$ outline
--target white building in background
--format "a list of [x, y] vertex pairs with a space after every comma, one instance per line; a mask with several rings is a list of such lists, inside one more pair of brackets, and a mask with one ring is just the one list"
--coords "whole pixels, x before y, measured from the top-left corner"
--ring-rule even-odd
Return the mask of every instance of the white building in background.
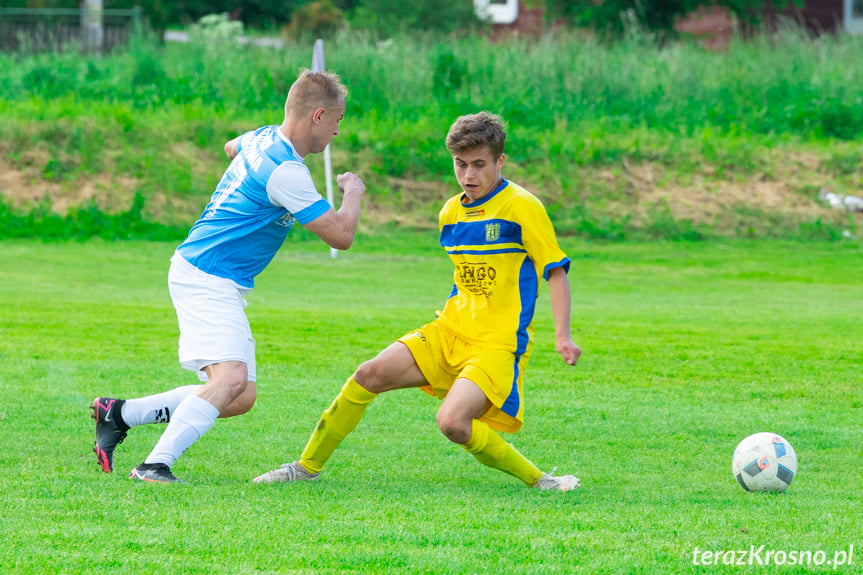
[[845, 28], [849, 33], [858, 34], [863, 34], [863, 0], [844, 0], [843, 5], [843, 23]]
[[519, 9], [519, 0], [474, 0], [475, 9], [477, 16], [481, 19], [490, 21], [494, 24], [511, 24], [515, 22], [518, 17]]

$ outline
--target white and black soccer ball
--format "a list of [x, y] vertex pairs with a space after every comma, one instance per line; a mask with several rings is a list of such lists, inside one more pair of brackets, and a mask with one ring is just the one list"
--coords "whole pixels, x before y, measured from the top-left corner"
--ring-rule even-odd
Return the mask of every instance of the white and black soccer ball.
[[761, 432], [749, 436], [742, 440], [734, 451], [732, 466], [734, 476], [742, 488], [748, 491], [782, 492], [790, 485], [797, 472], [797, 459], [795, 451], [788, 441], [776, 434], [767, 432]]

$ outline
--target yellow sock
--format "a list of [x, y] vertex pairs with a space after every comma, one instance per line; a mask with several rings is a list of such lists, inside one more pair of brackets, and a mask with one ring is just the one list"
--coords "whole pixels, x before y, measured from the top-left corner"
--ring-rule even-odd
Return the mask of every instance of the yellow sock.
[[367, 406], [377, 395], [362, 388], [352, 377], [347, 380], [340, 393], [321, 417], [316, 428], [302, 454], [300, 464], [311, 473], [319, 472], [342, 440], [354, 429], [359, 422]]
[[478, 420], [473, 420], [471, 439], [462, 447], [484, 465], [503, 471], [520, 479], [528, 485], [534, 485], [540, 479], [543, 474], [535, 465], [510, 444], [506, 442], [495, 431], [491, 430], [487, 424]]

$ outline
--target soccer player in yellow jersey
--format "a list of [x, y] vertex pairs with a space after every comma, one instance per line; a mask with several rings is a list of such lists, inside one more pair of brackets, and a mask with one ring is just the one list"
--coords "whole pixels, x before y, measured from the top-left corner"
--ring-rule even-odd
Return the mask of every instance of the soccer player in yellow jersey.
[[570, 290], [568, 278], [569, 259], [558, 245], [552, 225], [541, 202], [523, 188], [503, 178], [505, 130], [499, 118], [487, 112], [459, 117], [447, 134], [446, 145], [452, 155], [456, 179], [464, 192], [448, 200], [439, 214], [440, 241], [455, 266], [453, 291], [434, 321], [400, 338], [372, 360], [362, 363], [321, 418], [299, 460], [254, 478], [257, 483], [315, 480], [338, 445], [358, 424], [367, 406], [380, 392], [417, 387], [443, 400], [436, 417], [440, 430], [483, 464], [515, 476], [529, 486], [545, 490], [569, 491], [581, 485], [573, 475], [553, 476], [542, 471], [494, 431], [515, 432], [523, 425], [523, 381], [534, 337], [533, 316], [542, 278], [548, 281], [556, 336], [556, 349], [566, 364], [575, 366], [582, 352], [570, 335]]

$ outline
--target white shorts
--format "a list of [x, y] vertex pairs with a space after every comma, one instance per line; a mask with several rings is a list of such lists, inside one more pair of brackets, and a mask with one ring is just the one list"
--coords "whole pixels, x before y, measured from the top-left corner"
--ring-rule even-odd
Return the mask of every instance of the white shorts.
[[246, 362], [249, 381], [256, 381], [255, 343], [244, 309], [247, 304], [244, 296], [252, 290], [238, 286], [235, 282], [203, 272], [176, 253], [172, 257], [168, 277], [169, 291], [177, 314], [180, 332], [178, 353], [181, 366], [186, 369], [197, 372], [201, 381], [208, 381], [203, 368], [211, 364], [229, 361]]

